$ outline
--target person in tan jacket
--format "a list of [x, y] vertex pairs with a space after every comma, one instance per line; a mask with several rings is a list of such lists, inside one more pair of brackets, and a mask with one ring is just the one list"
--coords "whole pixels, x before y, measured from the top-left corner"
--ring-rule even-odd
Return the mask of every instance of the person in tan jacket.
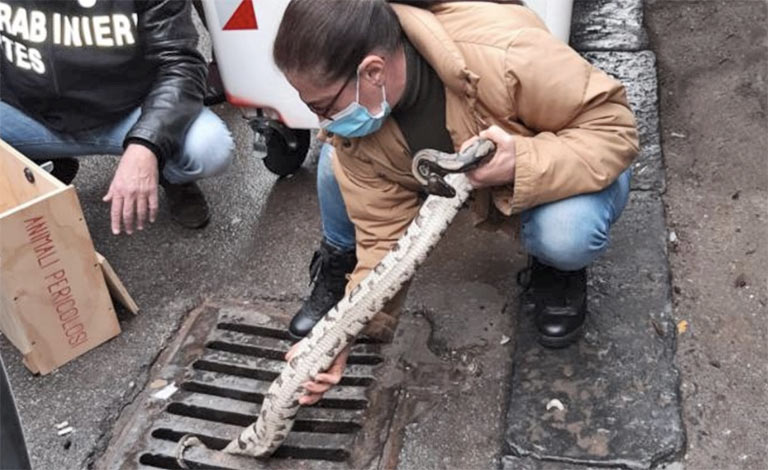
[[[326, 151], [321, 170], [331, 164], [353, 226], [357, 262], [346, 289], [359, 283], [402, 235], [421, 205], [423, 190], [411, 173], [412, 154], [427, 147], [453, 153], [477, 135], [494, 141], [498, 150], [490, 161], [468, 174], [475, 188], [473, 204], [477, 225], [517, 231], [531, 258], [528, 283], [540, 342], [547, 347], [565, 347], [576, 341], [586, 315], [586, 267], [607, 248], [611, 225], [618, 219], [629, 197], [630, 165], [639, 151], [636, 125], [622, 84], [588, 63], [570, 47], [552, 36], [534, 12], [522, 5], [492, 2], [433, 2], [422, 8], [378, 0], [291, 0], [274, 43], [274, 59], [305, 102], [322, 120], [321, 126], [330, 134], [334, 152]], [[308, 384], [303, 403], [313, 403], [339, 378], [347, 358], [344, 353], [330, 371]], [[397, 301], [371, 321], [365, 334], [390, 339], [397, 322]], [[320, 318], [300, 318], [310, 326]]]

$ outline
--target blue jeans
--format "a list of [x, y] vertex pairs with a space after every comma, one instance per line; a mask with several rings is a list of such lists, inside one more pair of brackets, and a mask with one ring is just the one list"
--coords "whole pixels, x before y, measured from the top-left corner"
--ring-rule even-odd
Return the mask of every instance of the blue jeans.
[[[631, 169], [621, 174], [617, 180], [602, 191], [579, 195], [526, 210], [521, 215], [522, 226], [521, 231], [522, 244], [526, 251], [543, 263], [564, 271], [578, 270], [590, 264], [608, 248], [610, 227], [617, 221], [627, 202], [630, 189]], [[343, 200], [331, 167], [332, 147], [327, 144], [322, 147], [319, 161], [317, 181], [324, 236], [327, 242], [339, 249], [355, 249], [355, 228], [347, 215]]]
[[[124, 150], [123, 145], [125, 137], [142, 113], [138, 108], [120, 121], [96, 128], [69, 134], [58, 133], [6, 103], [0, 101], [0, 137], [27, 157], [35, 159], [50, 159], [99, 154], [122, 155]], [[190, 127], [185, 137], [181, 152], [167, 159], [162, 173], [169, 182], [176, 184], [189, 182], [219, 174], [228, 168], [232, 160], [233, 139], [224, 122], [210, 110], [204, 108]]]
[[333, 153], [333, 147], [329, 144], [324, 144], [321, 149], [318, 163], [317, 178], [317, 186], [324, 238], [327, 243], [338, 249], [346, 251], [355, 249], [355, 228], [349, 217], [337, 182], [333, 172], [331, 160]]

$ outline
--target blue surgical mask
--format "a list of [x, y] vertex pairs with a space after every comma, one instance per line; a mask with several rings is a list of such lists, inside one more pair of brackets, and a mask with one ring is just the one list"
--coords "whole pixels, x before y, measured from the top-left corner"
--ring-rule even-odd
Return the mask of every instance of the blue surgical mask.
[[354, 102], [350, 103], [346, 108], [320, 123], [321, 127], [328, 131], [341, 136], [350, 138], [361, 137], [374, 133], [380, 129], [391, 110], [386, 98], [386, 91], [384, 86], [382, 86], [382, 97], [381, 110], [376, 116], [372, 116], [366, 107], [359, 103], [359, 90], [360, 86], [359, 71], [358, 72], [356, 82], [356, 97]]

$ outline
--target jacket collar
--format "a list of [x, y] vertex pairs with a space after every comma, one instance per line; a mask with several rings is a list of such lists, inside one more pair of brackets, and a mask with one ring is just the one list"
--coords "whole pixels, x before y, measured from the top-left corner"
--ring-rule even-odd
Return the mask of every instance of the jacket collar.
[[479, 77], [467, 67], [465, 59], [432, 10], [399, 4], [391, 5], [399, 18], [401, 26], [408, 38], [419, 53], [434, 69], [447, 89], [474, 102], [477, 94], [477, 84]]

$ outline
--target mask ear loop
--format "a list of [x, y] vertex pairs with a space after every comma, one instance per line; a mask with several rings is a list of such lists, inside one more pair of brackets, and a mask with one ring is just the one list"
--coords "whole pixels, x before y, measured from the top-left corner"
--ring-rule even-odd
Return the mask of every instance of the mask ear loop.
[[[360, 101], [359, 99], [360, 93], [360, 74], [361, 70], [358, 67], [356, 74], [356, 95], [355, 100], [359, 105]], [[381, 85], [382, 95], [383, 95], [381, 105], [383, 111], [384, 108], [384, 104], [388, 104], [386, 97], [386, 89], [385, 85]]]
[[360, 74], [361, 70], [359, 66], [356, 75], [356, 91], [355, 102], [360, 106], [364, 108], [367, 114], [371, 117], [375, 118], [379, 118], [386, 114], [389, 104], [386, 98], [386, 86], [381, 84], [382, 94], [382, 100], [380, 104], [381, 111], [374, 117], [367, 108], [361, 104], [359, 99], [360, 93]]
[[360, 93], [360, 68], [358, 68], [356, 74], [356, 93], [355, 102], [359, 104], [360, 103], [359, 99]]

